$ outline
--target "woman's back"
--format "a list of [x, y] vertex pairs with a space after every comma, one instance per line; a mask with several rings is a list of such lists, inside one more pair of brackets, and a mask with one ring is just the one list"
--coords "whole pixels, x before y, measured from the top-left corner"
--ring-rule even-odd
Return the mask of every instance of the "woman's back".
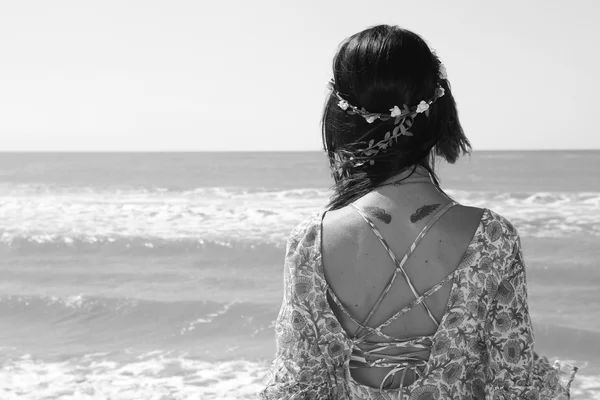
[[[370, 226], [354, 207], [348, 206], [335, 211], [328, 212], [323, 220], [323, 265], [326, 279], [332, 291], [352, 316], [359, 321], [364, 320], [393, 275], [396, 265]], [[367, 215], [397, 258], [401, 260], [424, 227], [430, 222], [433, 216], [452, 201], [429, 184], [422, 183], [382, 187], [357, 201], [356, 205]], [[457, 268], [480, 223], [483, 209], [457, 205], [448, 209], [427, 231], [403, 266], [417, 293], [422, 294], [442, 281]], [[417, 307], [391, 323], [382, 331], [390, 336], [401, 339], [434, 334], [438, 327], [423, 307]], [[400, 274], [373, 314], [368, 325], [375, 328], [416, 299], [407, 282]], [[425, 301], [436, 321], [440, 321], [446, 311], [452, 283], [451, 279]], [[357, 367], [351, 371], [355, 381], [378, 388], [392, 367], [383, 368]], [[333, 302], [329, 302], [346, 333], [350, 335], [359, 327]], [[401, 384], [399, 374], [387, 387], [395, 388]], [[398, 348], [385, 352], [394, 355], [406, 353], [405, 349]], [[410, 384], [416, 377], [410, 373], [405, 379], [404, 384]], [[369, 341], [384, 342], [385, 338], [371, 336]]]
[[[411, 363], [419, 365], [418, 377], [408, 376], [399, 388], [379, 388], [386, 374], [371, 370], [353, 375], [351, 370], [357, 346], [366, 344], [344, 330], [354, 331], [326, 299], [333, 291], [325, 275], [323, 248], [325, 227], [322, 222], [327, 213], [322, 212], [302, 222], [292, 233], [288, 241], [284, 274], [285, 296], [275, 326], [277, 338], [277, 352], [266, 388], [261, 393], [262, 399], [374, 399], [401, 400], [406, 394], [411, 399], [482, 398], [501, 398], [512, 399], [531, 398], [558, 399], [568, 393], [569, 385], [575, 370], [567, 365], [557, 364], [553, 367], [533, 352], [533, 333], [528, 311], [525, 272], [518, 234], [509, 221], [485, 208], [474, 235], [456, 271], [444, 314], [444, 295], [429, 305], [439, 328], [426, 328], [425, 318], [408, 322], [404, 317], [417, 312], [418, 307], [401, 317], [394, 332], [405, 336], [417, 332], [419, 336], [408, 342], [409, 346], [426, 350], [422, 362], [412, 358]], [[370, 301], [366, 286], [356, 290]], [[388, 309], [395, 312], [405, 304], [391, 304]], [[350, 312], [361, 307], [345, 304]], [[339, 293], [353, 300], [353, 293]], [[429, 276], [420, 282], [429, 285]], [[384, 320], [389, 315], [380, 315], [378, 321]], [[398, 291], [398, 296], [405, 296], [406, 291]], [[435, 256], [443, 261], [445, 256]]]

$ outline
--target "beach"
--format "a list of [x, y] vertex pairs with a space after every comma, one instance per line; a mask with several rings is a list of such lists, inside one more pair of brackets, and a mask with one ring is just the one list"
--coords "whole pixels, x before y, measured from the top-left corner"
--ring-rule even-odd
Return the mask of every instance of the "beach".
[[[0, 400], [25, 399], [256, 399], [275, 351], [274, 322], [282, 301], [284, 248], [289, 233], [299, 222], [326, 207], [332, 183], [323, 152], [235, 152], [227, 153], [3, 153], [0, 159]], [[580, 368], [572, 388], [573, 399], [600, 399], [600, 176], [600, 151], [478, 151], [455, 164], [438, 166], [443, 189], [461, 204], [489, 208], [511, 220], [521, 235], [527, 271], [530, 306], [538, 353], [553, 359], [567, 360]]]

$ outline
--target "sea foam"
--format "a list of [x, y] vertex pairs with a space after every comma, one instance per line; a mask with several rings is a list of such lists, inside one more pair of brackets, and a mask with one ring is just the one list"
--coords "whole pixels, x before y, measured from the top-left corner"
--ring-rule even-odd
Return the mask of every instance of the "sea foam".
[[132, 355], [126, 360], [120, 360], [105, 353], [98, 353], [59, 362], [47, 362], [25, 355], [0, 364], [0, 397], [4, 400], [22, 399], [33, 400], [47, 399], [74, 400], [212, 400], [229, 400], [256, 399], [258, 391], [262, 388], [267, 368], [266, 364], [241, 360], [218, 362], [205, 362], [163, 352], [155, 351], [137, 355]]
[[[105, 353], [97, 353], [58, 362], [44, 361], [25, 355], [0, 364], [0, 397], [4, 400], [30, 400], [49, 399], [72, 400], [137, 400], [141, 399], [160, 400], [234, 400], [257, 399], [257, 394], [265, 385], [269, 364], [265, 361], [234, 360], [217, 362], [209, 362], [167, 352], [153, 351], [142, 354], [130, 354], [126, 360], [117, 358]], [[584, 400], [600, 400], [600, 378], [578, 374], [572, 386], [572, 397]]]
[[[225, 188], [202, 188], [184, 191], [171, 191], [159, 188], [152, 190], [115, 190], [87, 188], [59, 188], [22, 185], [0, 186], [0, 243], [11, 245], [22, 240], [35, 244], [52, 243], [67, 246], [109, 243], [138, 238], [144, 239], [142, 246], [153, 249], [156, 240], [230, 243], [235, 242], [273, 244], [283, 246], [290, 231], [303, 219], [326, 207], [331, 192], [324, 189], [298, 189], [278, 191]], [[462, 204], [489, 208], [509, 218], [522, 234], [540, 237], [558, 237], [576, 234], [600, 236], [600, 193], [540, 192], [518, 192], [508, 193], [448, 190], [449, 194]]]

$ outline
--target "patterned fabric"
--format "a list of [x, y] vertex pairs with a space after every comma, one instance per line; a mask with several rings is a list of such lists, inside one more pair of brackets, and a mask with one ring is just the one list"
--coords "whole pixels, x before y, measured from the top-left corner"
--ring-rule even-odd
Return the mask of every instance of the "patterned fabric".
[[284, 270], [284, 300], [276, 321], [276, 354], [266, 386], [259, 394], [264, 400], [299, 399], [382, 399], [386, 400], [465, 399], [568, 399], [571, 381], [577, 369], [565, 363], [557, 362], [553, 366], [533, 351], [533, 333], [528, 310], [525, 272], [520, 242], [517, 232], [508, 220], [489, 210], [485, 210], [479, 225], [456, 271], [446, 312], [431, 339], [431, 353], [421, 376], [403, 389], [377, 389], [355, 382], [350, 375], [349, 364], [353, 346], [331, 309], [326, 297], [328, 286], [324, 276], [321, 249], [321, 232], [323, 212], [305, 220], [294, 229], [287, 243]]

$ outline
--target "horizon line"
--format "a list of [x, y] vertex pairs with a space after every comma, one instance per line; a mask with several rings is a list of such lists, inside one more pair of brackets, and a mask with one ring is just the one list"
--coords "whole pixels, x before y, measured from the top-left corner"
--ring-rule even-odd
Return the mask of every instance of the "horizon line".
[[[321, 149], [317, 150], [228, 150], [175, 150], [171, 149], [165, 150], [148, 149], [142, 150], [127, 149], [123, 150], [0, 150], [0, 154], [19, 153], [310, 153], [325, 152]], [[555, 152], [566, 151], [587, 152], [600, 151], [600, 148], [583, 149], [579, 148], [568, 148], [564, 149], [480, 149], [472, 150], [472, 153], [479, 152]]]

